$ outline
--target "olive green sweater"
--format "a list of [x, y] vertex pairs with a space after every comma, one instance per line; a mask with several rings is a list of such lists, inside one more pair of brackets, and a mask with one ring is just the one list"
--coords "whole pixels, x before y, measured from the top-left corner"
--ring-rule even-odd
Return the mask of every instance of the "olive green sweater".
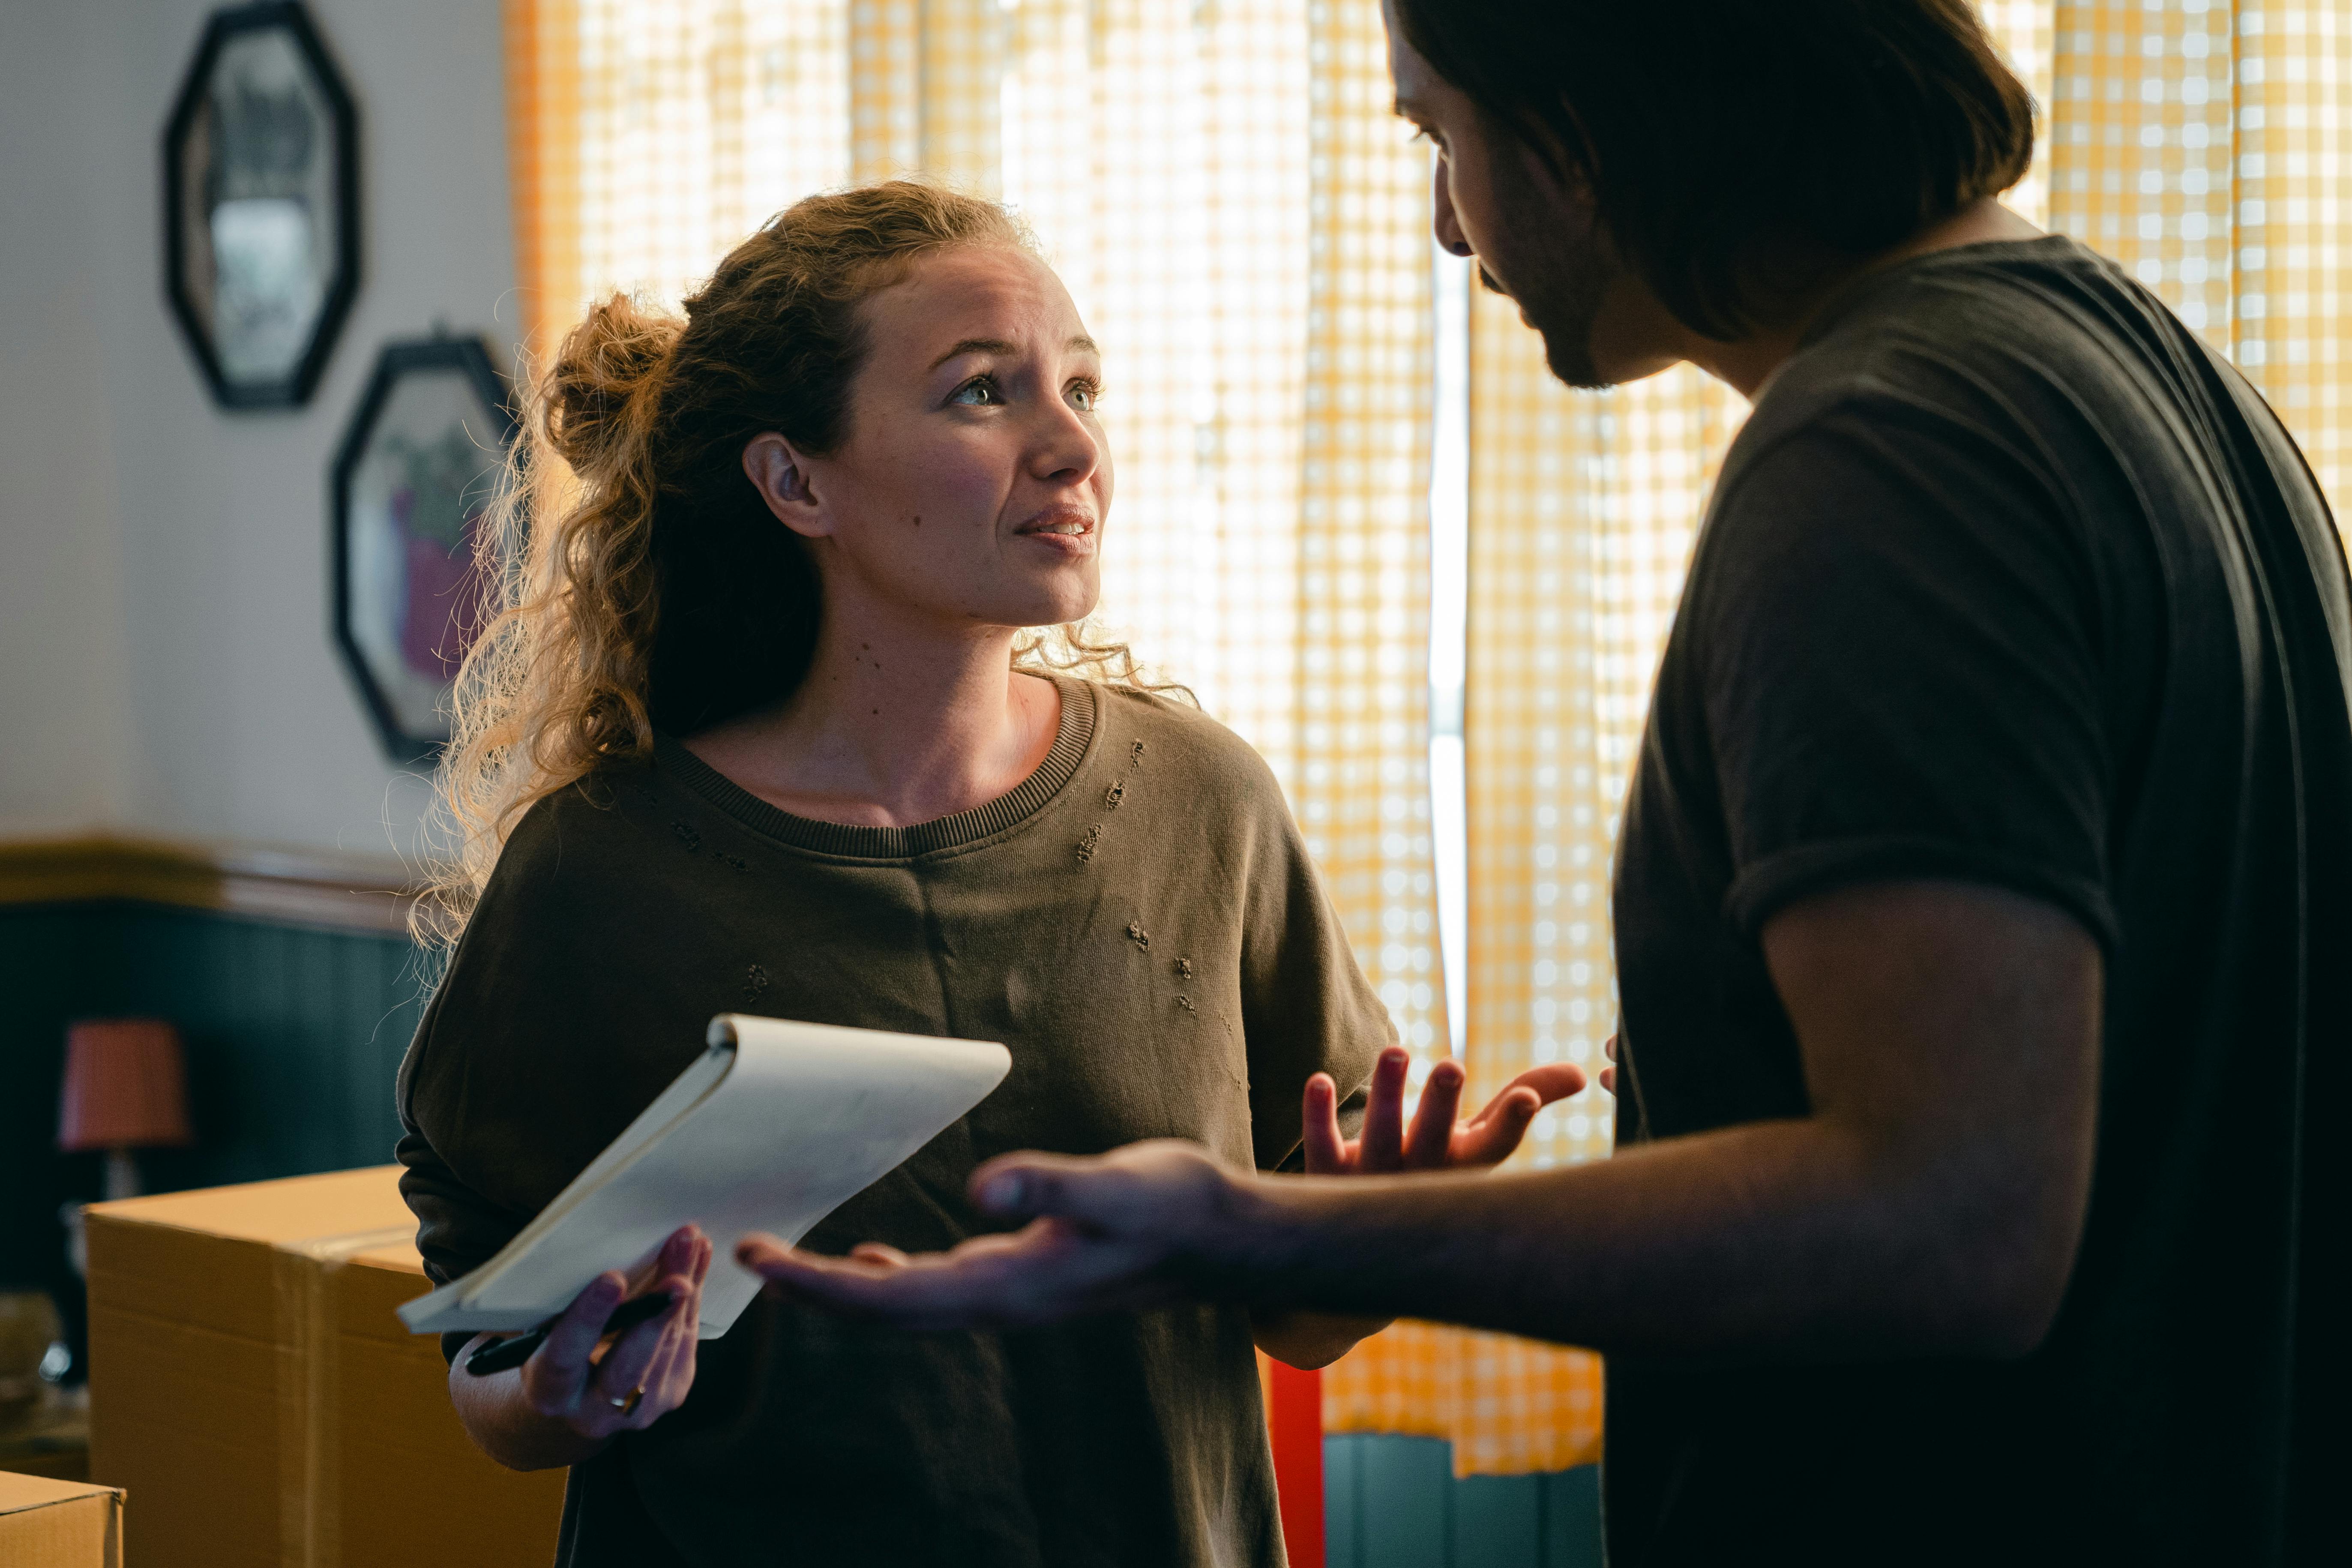
[[[930, 1251], [990, 1227], [966, 1205], [965, 1181], [980, 1161], [1013, 1149], [1091, 1152], [1153, 1136], [1194, 1139], [1233, 1163], [1276, 1167], [1297, 1148], [1303, 1081], [1319, 1068], [1358, 1091], [1392, 1026], [1354, 963], [1273, 777], [1248, 746], [1193, 710], [1123, 690], [1063, 679], [1060, 731], [1045, 763], [1009, 795], [964, 814], [905, 829], [851, 827], [795, 817], [761, 801], [666, 739], [649, 764], [609, 770], [539, 803], [520, 820], [423, 1021], [399, 1078], [404, 1185], [435, 1280], [461, 1277], [494, 1254], [699, 1052], [707, 1019], [722, 1011], [1004, 1042], [1011, 1075], [975, 1110], [819, 1226], [803, 1245], [834, 1253], [867, 1239]], [[907, 1334], [844, 1321], [763, 1298], [702, 1353], [686, 1405], [575, 1468], [566, 1500], [564, 1564], [956, 1564], [962, 1568], [1276, 1566], [1283, 1555], [1246, 1313], [1192, 1306], [1023, 1331]]]

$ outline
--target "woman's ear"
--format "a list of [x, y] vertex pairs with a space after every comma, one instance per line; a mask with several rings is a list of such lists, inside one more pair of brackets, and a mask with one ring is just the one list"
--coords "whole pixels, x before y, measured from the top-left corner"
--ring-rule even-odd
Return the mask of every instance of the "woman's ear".
[[809, 464], [786, 438], [774, 431], [755, 436], [745, 447], [741, 459], [744, 472], [772, 514], [796, 533], [808, 538], [827, 537], [832, 531], [831, 521], [810, 481]]

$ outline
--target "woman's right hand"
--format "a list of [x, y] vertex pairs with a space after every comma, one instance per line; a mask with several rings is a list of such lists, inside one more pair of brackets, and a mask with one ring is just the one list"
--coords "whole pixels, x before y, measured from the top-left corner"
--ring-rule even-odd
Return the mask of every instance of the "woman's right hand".
[[479, 1446], [496, 1460], [517, 1469], [533, 1469], [578, 1463], [623, 1432], [644, 1429], [683, 1403], [694, 1382], [701, 1288], [712, 1262], [712, 1245], [698, 1227], [689, 1225], [670, 1235], [643, 1276], [645, 1291], [667, 1290], [672, 1303], [657, 1316], [628, 1329], [604, 1345], [603, 1325], [632, 1290], [617, 1271], [601, 1275], [582, 1290], [528, 1361], [516, 1370], [478, 1378], [465, 1371], [464, 1352], [452, 1368], [451, 1393], [461, 1420]]
[[673, 1299], [667, 1310], [623, 1332], [596, 1356], [604, 1323], [630, 1293], [625, 1279], [616, 1271], [601, 1275], [582, 1291], [520, 1371], [522, 1395], [536, 1413], [595, 1443], [625, 1431], [644, 1429], [684, 1402], [695, 1376], [700, 1288], [712, 1260], [712, 1246], [697, 1226], [688, 1226], [670, 1235], [652, 1266], [648, 1290], [667, 1290]]

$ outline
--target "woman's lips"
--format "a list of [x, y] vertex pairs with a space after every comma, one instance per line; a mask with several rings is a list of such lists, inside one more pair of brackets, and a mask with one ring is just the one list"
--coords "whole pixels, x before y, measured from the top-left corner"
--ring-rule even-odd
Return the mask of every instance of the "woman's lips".
[[1014, 531], [1021, 536], [1033, 538], [1062, 552], [1074, 555], [1092, 552], [1097, 522], [1092, 514], [1076, 505], [1050, 508], [1023, 524]]

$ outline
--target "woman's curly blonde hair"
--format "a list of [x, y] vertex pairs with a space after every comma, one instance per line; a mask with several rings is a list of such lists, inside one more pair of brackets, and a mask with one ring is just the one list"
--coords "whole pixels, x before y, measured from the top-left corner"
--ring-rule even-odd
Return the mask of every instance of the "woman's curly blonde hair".
[[[903, 179], [805, 198], [733, 249], [677, 318], [616, 296], [592, 309], [535, 378], [478, 563], [489, 588], [484, 624], [456, 679], [452, 739], [437, 773], [436, 843], [425, 888], [411, 916], [412, 933], [431, 951], [454, 947], [515, 823], [531, 805], [606, 766], [647, 756], [657, 730], [685, 735], [783, 699], [800, 684], [814, 653], [822, 598], [817, 574], [796, 536], [775, 521], [741, 469], [740, 452], [755, 435], [776, 430], [809, 452], [835, 451], [845, 437], [851, 384], [866, 346], [858, 307], [929, 253], [971, 244], [1038, 250], [1027, 229], [996, 204]], [[1015, 644], [1015, 663], [1146, 687], [1125, 644], [1096, 641], [1085, 625], [1027, 631]]]

